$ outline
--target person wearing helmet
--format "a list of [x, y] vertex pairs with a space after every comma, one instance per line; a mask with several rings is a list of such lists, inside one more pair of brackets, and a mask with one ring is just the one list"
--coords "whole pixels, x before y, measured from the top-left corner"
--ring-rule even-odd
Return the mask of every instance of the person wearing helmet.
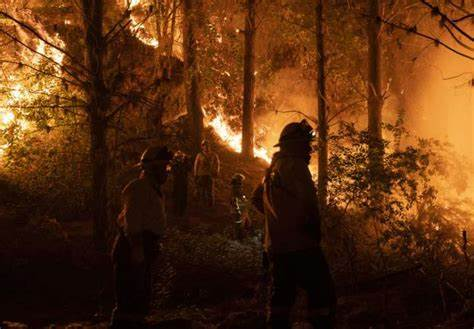
[[321, 233], [316, 189], [308, 167], [311, 157], [314, 134], [310, 125], [304, 120], [286, 125], [282, 131], [278, 142], [275, 146], [281, 148], [274, 155], [262, 183], [255, 190], [252, 200], [257, 209], [265, 214], [265, 228], [264, 247], [270, 262], [270, 273], [273, 285], [268, 317], [269, 327], [281, 329], [291, 328], [290, 311], [296, 296], [297, 286], [303, 288], [308, 294], [309, 319], [314, 328], [320, 329], [333, 328], [336, 300], [333, 281], [326, 261], [320, 247]]
[[158, 251], [159, 243], [165, 232], [166, 222], [165, 206], [161, 187], [166, 181], [168, 174], [168, 166], [173, 154], [165, 147], [156, 146], [147, 148], [140, 159], [141, 173], [139, 178], [132, 181], [122, 191], [123, 207], [117, 221], [119, 232], [113, 247], [112, 257], [114, 268], [114, 278], [116, 301], [116, 306], [112, 315], [111, 328], [144, 328], [144, 319], [148, 311], [151, 295], [151, 265]]
[[214, 179], [219, 175], [220, 167], [220, 163], [218, 155], [212, 151], [209, 143], [207, 140], [203, 140], [201, 144], [201, 151], [197, 155], [194, 164], [194, 173], [197, 189], [197, 193], [199, 200], [208, 206], [213, 206], [215, 202], [214, 191]]
[[250, 228], [250, 222], [247, 209], [248, 205], [248, 201], [247, 197], [244, 192], [243, 187], [243, 183], [245, 179], [245, 176], [239, 173], [237, 173], [232, 176], [231, 183], [231, 217], [233, 221], [235, 238], [238, 240], [242, 240], [244, 236], [246, 229]]

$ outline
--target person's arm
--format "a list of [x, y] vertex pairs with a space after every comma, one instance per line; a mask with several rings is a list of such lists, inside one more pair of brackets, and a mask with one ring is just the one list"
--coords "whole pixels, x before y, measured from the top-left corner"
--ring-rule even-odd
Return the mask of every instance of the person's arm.
[[260, 183], [254, 191], [252, 196], [251, 201], [254, 206], [259, 212], [264, 213], [263, 196], [264, 190], [263, 183]]
[[131, 261], [136, 264], [138, 264], [144, 261], [143, 234], [143, 225], [142, 220], [144, 215], [143, 210], [145, 209], [143, 204], [143, 197], [140, 196], [135, 186], [129, 186], [123, 191], [124, 209], [124, 232], [130, 244], [131, 250]]
[[302, 161], [295, 161], [292, 173], [292, 191], [303, 204], [304, 209], [308, 216], [308, 229], [312, 231], [319, 243], [321, 237], [320, 226], [320, 217], [318, 203], [317, 193], [314, 182], [312, 179], [311, 173], [307, 165]]
[[214, 157], [214, 164], [215, 168], [214, 169], [214, 173], [216, 177], [219, 176], [220, 172], [220, 160], [217, 154], [215, 152]]
[[194, 168], [193, 173], [195, 177], [197, 176], [199, 167], [200, 165], [200, 154], [197, 154], [196, 159], [195, 157]]

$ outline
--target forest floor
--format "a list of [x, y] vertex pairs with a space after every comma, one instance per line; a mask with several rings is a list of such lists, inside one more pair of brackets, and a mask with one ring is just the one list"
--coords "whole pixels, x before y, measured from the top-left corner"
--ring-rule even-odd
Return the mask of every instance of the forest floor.
[[[148, 319], [158, 328], [175, 328], [244, 329], [261, 328], [264, 320], [264, 290], [262, 286], [260, 228], [242, 241], [234, 240], [228, 205], [230, 177], [237, 167], [246, 177], [247, 194], [262, 176], [265, 164], [243, 164], [234, 156], [222, 153], [223, 174], [217, 185], [217, 205], [211, 209], [202, 208], [192, 199], [187, 223], [170, 216], [170, 228], [162, 253], [154, 271], [155, 282], [153, 311]], [[90, 239], [92, 224], [86, 220], [61, 223], [49, 218], [36, 219], [26, 206], [17, 204], [0, 208], [0, 328], [106, 328], [113, 304], [110, 261], [108, 256], [94, 252]], [[449, 305], [450, 320], [445, 320], [437, 287], [414, 271], [404, 271], [383, 279], [373, 280], [353, 286], [336, 276], [338, 291], [338, 329], [409, 328], [474, 329], [474, 317], [460, 314], [460, 306], [454, 302]], [[297, 309], [304, 308], [304, 294], [295, 307], [295, 322], [304, 314]]]

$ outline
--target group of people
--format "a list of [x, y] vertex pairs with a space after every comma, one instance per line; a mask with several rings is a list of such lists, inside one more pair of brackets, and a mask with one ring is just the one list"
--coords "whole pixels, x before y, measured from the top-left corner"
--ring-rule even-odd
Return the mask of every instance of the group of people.
[[[308, 293], [308, 317], [314, 329], [334, 328], [336, 301], [334, 285], [328, 266], [320, 246], [321, 232], [316, 190], [308, 167], [312, 151], [313, 131], [307, 121], [289, 123], [283, 130], [276, 146], [281, 149], [273, 155], [272, 161], [260, 185], [256, 188], [251, 200], [256, 209], [263, 213], [265, 218], [264, 231], [265, 268], [270, 272], [272, 289], [267, 320], [267, 328], [280, 329], [291, 328], [290, 313], [299, 286]], [[151, 265], [159, 252], [166, 225], [165, 207], [161, 188], [166, 180], [171, 161], [177, 158], [165, 147], [153, 147], [146, 150], [141, 157], [142, 172], [139, 178], [128, 184], [123, 191], [123, 209], [118, 218], [119, 231], [113, 250], [116, 302], [111, 323], [111, 328], [147, 328], [144, 319], [150, 306], [151, 290]], [[199, 198], [209, 206], [214, 204], [214, 179], [219, 173], [219, 158], [210, 149], [208, 142], [203, 141], [202, 152], [197, 155], [194, 164], [194, 172]], [[244, 202], [242, 189], [243, 175], [234, 175], [232, 182], [233, 203], [237, 216]], [[172, 170], [188, 172], [189, 160], [183, 155], [178, 155], [183, 165]]]

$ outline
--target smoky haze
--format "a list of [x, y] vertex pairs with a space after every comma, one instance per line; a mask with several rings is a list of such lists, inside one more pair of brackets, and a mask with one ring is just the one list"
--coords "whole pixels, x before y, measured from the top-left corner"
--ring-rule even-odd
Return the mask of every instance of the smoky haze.
[[407, 128], [412, 129], [414, 134], [423, 137], [431, 137], [451, 143], [458, 152], [472, 159], [474, 158], [474, 104], [473, 99], [474, 89], [472, 83], [474, 76], [474, 65], [472, 61], [462, 58], [442, 49], [432, 49], [420, 62], [415, 69], [412, 78], [406, 87], [407, 115]]
[[[403, 87], [405, 107], [405, 127], [414, 137], [433, 138], [452, 144], [457, 152], [474, 160], [474, 89], [471, 82], [474, 77], [474, 64], [470, 60], [462, 58], [442, 49], [434, 48], [418, 59]], [[283, 69], [276, 74], [272, 84], [265, 86], [265, 93], [272, 94], [277, 112], [273, 111], [262, 113], [257, 120], [257, 126], [265, 126], [266, 130], [260, 141], [265, 148], [270, 148], [278, 139], [278, 134], [286, 123], [299, 120], [304, 117], [295, 111], [301, 112], [312, 118], [316, 118], [317, 104], [315, 93], [316, 86], [315, 81], [301, 80], [301, 72], [296, 69]], [[384, 122], [395, 123], [400, 105], [399, 99], [391, 91], [384, 105]], [[357, 124], [362, 130], [366, 125], [366, 114], [361, 112], [357, 119]], [[352, 114], [349, 119], [347, 113], [339, 118], [354, 121]], [[405, 140], [404, 144], [411, 143], [411, 140]]]

